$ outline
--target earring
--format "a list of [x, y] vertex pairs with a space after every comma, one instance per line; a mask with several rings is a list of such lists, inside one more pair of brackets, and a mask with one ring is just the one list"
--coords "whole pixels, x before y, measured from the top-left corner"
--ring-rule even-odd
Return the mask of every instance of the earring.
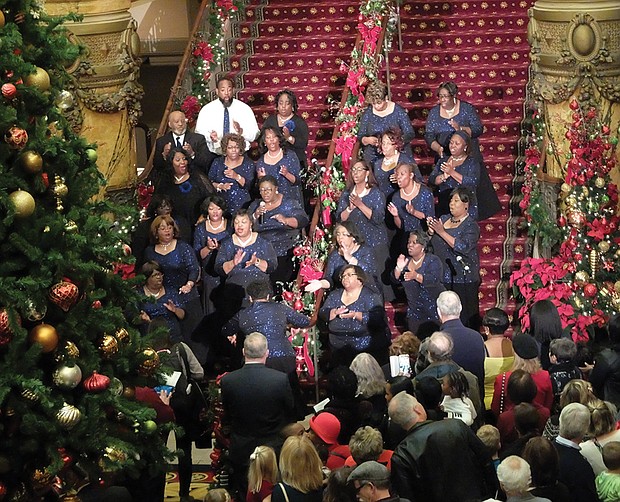
[[365, 180], [366, 183], [368, 183], [369, 177], [370, 176], [366, 175]]

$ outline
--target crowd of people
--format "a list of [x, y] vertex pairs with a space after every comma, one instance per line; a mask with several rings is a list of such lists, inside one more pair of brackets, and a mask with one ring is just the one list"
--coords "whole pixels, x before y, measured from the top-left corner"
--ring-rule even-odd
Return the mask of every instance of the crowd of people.
[[[474, 106], [459, 99], [456, 84], [446, 81], [437, 88], [438, 103], [429, 113], [424, 140], [437, 159], [431, 173], [424, 177], [415, 162], [410, 145], [415, 133], [405, 110], [388, 99], [386, 88], [380, 81], [369, 84], [359, 130], [360, 158], [353, 161], [336, 211], [332, 246], [321, 278], [308, 283], [306, 291], [327, 290], [317, 314], [325, 332], [328, 403], [303, 427], [299, 421], [308, 413], [297, 378], [295, 353], [287, 335], [287, 327], [307, 328], [310, 319], [274, 299], [274, 291], [295, 277], [293, 250], [308, 226], [310, 205], [303, 181], [307, 171], [308, 126], [299, 113], [294, 92], [285, 89], [276, 96], [276, 112], [259, 127], [250, 107], [234, 97], [234, 82], [225, 76], [217, 81], [217, 99], [201, 109], [194, 132], [189, 131], [183, 112], [169, 114], [170, 132], [157, 140], [151, 177], [155, 187], [153, 199], [134, 235], [133, 250], [144, 278], [137, 321], [145, 332], [165, 325], [182, 373], [195, 378], [203, 375], [184, 362], [186, 357], [209, 371], [231, 370], [220, 380], [225, 430], [229, 432], [230, 492], [236, 501], [463, 500], [617, 500], [620, 460], [615, 408], [620, 402], [620, 322], [612, 319], [608, 334], [613, 343], [593, 362], [564, 335], [556, 307], [548, 300], [537, 302], [531, 310], [529, 331], [508, 337], [509, 317], [499, 308], [490, 309], [480, 320], [478, 298], [481, 277], [477, 246], [480, 235], [479, 223], [500, 209], [477, 143], [483, 128]], [[391, 341], [383, 305], [398, 296], [407, 302], [407, 332]], [[186, 455], [180, 470], [182, 500], [187, 502], [192, 448], [182, 436], [179, 446]], [[257, 140], [261, 156], [251, 160], [248, 150]], [[213, 490], [210, 496], [230, 501], [230, 494]]]

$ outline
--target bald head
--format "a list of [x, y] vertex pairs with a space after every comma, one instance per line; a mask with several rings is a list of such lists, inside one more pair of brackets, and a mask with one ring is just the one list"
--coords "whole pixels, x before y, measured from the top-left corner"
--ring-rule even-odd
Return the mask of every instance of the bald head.
[[443, 331], [439, 331], [434, 333], [429, 339], [427, 357], [430, 362], [449, 361], [452, 357], [454, 346], [453, 339], [449, 333]]
[[172, 132], [177, 135], [182, 135], [186, 132], [187, 126], [187, 120], [185, 114], [181, 111], [177, 111], [170, 112], [168, 119], [168, 125]]

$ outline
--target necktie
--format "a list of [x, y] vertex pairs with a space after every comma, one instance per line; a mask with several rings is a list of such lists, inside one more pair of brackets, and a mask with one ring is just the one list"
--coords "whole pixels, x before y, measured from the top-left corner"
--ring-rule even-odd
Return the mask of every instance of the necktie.
[[229, 112], [228, 108], [224, 108], [223, 132], [223, 135], [229, 133], [230, 129], [230, 121]]
[[176, 147], [178, 148], [182, 148], [182, 145], [180, 141], [180, 137], [176, 137]]

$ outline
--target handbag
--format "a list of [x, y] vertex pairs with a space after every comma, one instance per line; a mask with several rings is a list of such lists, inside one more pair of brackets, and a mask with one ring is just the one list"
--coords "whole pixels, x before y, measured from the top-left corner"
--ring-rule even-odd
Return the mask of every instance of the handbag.
[[286, 502], [290, 502], [289, 499], [288, 495], [286, 491], [286, 489], [283, 483], [278, 483], [278, 484], [280, 487], [284, 496]]

